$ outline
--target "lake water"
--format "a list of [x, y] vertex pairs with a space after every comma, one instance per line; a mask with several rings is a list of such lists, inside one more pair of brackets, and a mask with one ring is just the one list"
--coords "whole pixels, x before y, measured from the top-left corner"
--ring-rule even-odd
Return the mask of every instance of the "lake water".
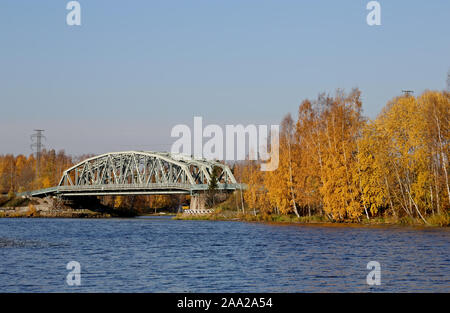
[[[346, 227], [273, 225], [237, 222], [177, 221], [164, 216], [126, 219], [0, 219], [0, 292], [368, 292], [450, 292], [450, 233], [448, 229], [429, 229], [394, 227]], [[68, 286], [65, 279], [69, 272], [65, 267], [69, 261], [78, 261], [81, 266], [81, 286]], [[365, 277], [371, 271], [366, 268], [368, 261], [378, 261], [381, 266], [381, 286], [368, 286]]]

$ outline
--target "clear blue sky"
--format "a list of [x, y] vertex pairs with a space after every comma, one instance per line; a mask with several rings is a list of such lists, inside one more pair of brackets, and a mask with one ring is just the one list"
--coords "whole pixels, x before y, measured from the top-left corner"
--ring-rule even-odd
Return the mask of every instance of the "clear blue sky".
[[277, 124], [286, 113], [296, 114], [299, 103], [306, 98], [314, 98], [321, 91], [333, 93], [335, 89], [359, 87], [362, 91], [365, 114], [374, 118], [389, 99], [401, 93], [401, 89], [413, 89], [417, 95], [425, 89], [444, 89], [450, 64], [450, 0], [419, 1], [381, 1], [381, 26], [367, 26], [366, 21], [366, 1], [358, 0], [327, 1], [273, 0], [200, 0], [120, 1], [80, 0], [82, 26], [66, 26], [66, 0], [0, 0], [0, 153], [30, 153], [30, 135], [36, 127], [46, 129], [47, 148], [64, 149], [71, 154], [94, 153], [134, 149], [145, 150], [168, 150], [172, 141], [169, 130], [177, 123], [192, 125], [194, 115], [203, 116], [204, 123], [231, 124]]

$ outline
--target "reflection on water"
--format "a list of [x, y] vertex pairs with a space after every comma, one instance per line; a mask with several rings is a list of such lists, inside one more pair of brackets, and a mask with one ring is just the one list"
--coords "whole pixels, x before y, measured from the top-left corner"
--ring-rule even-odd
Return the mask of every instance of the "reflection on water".
[[[419, 292], [450, 292], [450, 232], [446, 229], [342, 227], [269, 225], [237, 222], [175, 221], [167, 217], [148, 217], [150, 218], [92, 220], [86, 219], [0, 219], [0, 292], [225, 292], [364, 292], [368, 291]], [[73, 259], [81, 264], [82, 282], [80, 287], [66, 286], [66, 264]], [[381, 263], [381, 286], [371, 286], [366, 285], [367, 263], [373, 260]]]

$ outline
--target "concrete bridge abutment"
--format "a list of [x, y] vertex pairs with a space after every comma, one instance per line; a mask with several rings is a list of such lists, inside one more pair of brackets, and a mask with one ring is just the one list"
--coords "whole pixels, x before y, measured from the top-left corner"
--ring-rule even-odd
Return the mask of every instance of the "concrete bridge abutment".
[[204, 211], [206, 208], [206, 195], [204, 194], [193, 194], [192, 196], [191, 194], [190, 206], [190, 210], [194, 211]]

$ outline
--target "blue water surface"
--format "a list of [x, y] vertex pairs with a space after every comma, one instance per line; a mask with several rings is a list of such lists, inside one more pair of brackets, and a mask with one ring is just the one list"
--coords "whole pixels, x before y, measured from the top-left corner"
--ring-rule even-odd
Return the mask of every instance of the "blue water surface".
[[[193, 221], [178, 221], [163, 216], [142, 218], [118, 219], [0, 219], [0, 292], [379, 292], [450, 292], [450, 233], [448, 229], [435, 228], [379, 227], [346, 227], [279, 225], [237, 222]], [[65, 268], [69, 261], [78, 261], [81, 266], [81, 286], [69, 286], [65, 280], [70, 271]], [[366, 282], [366, 276], [371, 271], [366, 268], [369, 261], [378, 261], [381, 266], [381, 286], [369, 286]]]

